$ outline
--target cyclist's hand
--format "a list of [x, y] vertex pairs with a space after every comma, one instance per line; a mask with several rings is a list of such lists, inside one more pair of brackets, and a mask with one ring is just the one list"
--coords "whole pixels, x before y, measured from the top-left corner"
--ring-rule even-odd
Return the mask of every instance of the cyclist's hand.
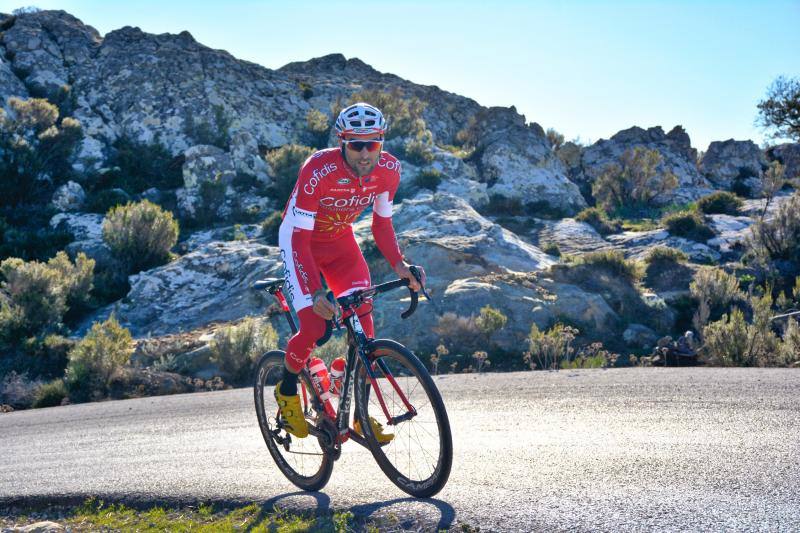
[[313, 296], [313, 310], [317, 315], [326, 320], [330, 320], [336, 315], [336, 308], [332, 302], [327, 299], [327, 292], [324, 290], [317, 290]]
[[[401, 261], [393, 267], [399, 278], [404, 278], [409, 280], [409, 288], [415, 292], [420, 290], [421, 286], [420, 284], [410, 270], [410, 265], [404, 261]], [[424, 270], [421, 266], [417, 266], [422, 282], [422, 286], [424, 286], [426, 280], [426, 276]]]

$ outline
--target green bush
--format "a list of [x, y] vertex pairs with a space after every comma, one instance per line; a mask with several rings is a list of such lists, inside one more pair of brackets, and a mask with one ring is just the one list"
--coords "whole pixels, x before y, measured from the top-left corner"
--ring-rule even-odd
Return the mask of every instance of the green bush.
[[32, 407], [39, 408], [57, 406], [61, 405], [63, 399], [69, 395], [63, 379], [59, 378], [52, 381], [41, 386], [37, 389]]
[[558, 323], [545, 332], [540, 331], [536, 324], [532, 324], [528, 339], [529, 350], [523, 354], [523, 359], [530, 369], [557, 369], [561, 367], [562, 362], [570, 360], [575, 351], [572, 343], [579, 333], [576, 328]]
[[169, 151], [157, 140], [152, 143], [144, 143], [123, 135], [112, 144], [113, 149], [108, 160], [107, 164], [111, 170], [98, 177], [95, 187], [96, 190], [119, 188], [132, 195], [153, 187], [160, 189], [173, 189], [183, 186], [182, 166], [184, 161], [182, 156], [173, 157]]
[[487, 343], [489, 342], [493, 334], [505, 327], [508, 319], [506, 315], [502, 313], [499, 309], [494, 308], [490, 305], [486, 305], [480, 309], [479, 315], [475, 320], [475, 324], [480, 332], [485, 336]]
[[663, 246], [656, 246], [648, 252], [644, 259], [645, 263], [649, 264], [669, 262], [676, 263], [686, 262], [688, 258], [687, 254], [680, 250], [675, 248]]
[[797, 266], [800, 262], [800, 193], [795, 192], [787, 202], [780, 206], [771, 220], [759, 220], [753, 227], [751, 237], [746, 244], [748, 260], [753, 261], [758, 266], [768, 272], [774, 272], [783, 279], [782, 284], [789, 285], [797, 274]]
[[706, 214], [721, 214], [736, 215], [743, 204], [743, 200], [731, 192], [716, 192], [701, 198], [697, 201], [697, 206], [700, 211]]
[[526, 214], [525, 208], [519, 198], [511, 198], [496, 194], [490, 196], [488, 204], [485, 208], [485, 212], [488, 214], [493, 214], [511, 216], [517, 216]]
[[217, 220], [219, 208], [224, 204], [227, 186], [218, 176], [211, 180], [206, 180], [201, 182], [199, 188], [199, 195], [200, 201], [197, 207], [195, 217], [195, 221], [201, 224], [208, 224]]
[[267, 244], [277, 246], [279, 237], [279, 229], [282, 222], [282, 211], [274, 211], [268, 215], [261, 224], [261, 234], [264, 238]]
[[415, 185], [418, 187], [430, 190], [435, 192], [442, 181], [442, 173], [436, 169], [424, 169], [415, 177]]
[[18, 258], [7, 259], [0, 263], [0, 272], [4, 279], [0, 287], [8, 296], [8, 300], [0, 300], [0, 339], [12, 344], [19, 342], [21, 338], [57, 330], [70, 306], [81, 306], [86, 304], [92, 286], [95, 261], [80, 253], [72, 264], [64, 252], [60, 252], [46, 263], [35, 261], [26, 262]]
[[106, 189], [89, 194], [87, 200], [87, 211], [102, 214], [106, 214], [112, 208], [129, 203], [131, 200], [129, 195], [121, 189]]
[[69, 180], [73, 174], [71, 160], [82, 137], [81, 123], [67, 116], [59, 121], [59, 109], [45, 99], [33, 98], [26, 100], [12, 96], [7, 103], [10, 113], [0, 107], [0, 174], [2, 181], [3, 192], [0, 196], [0, 207], [13, 206], [34, 201], [49, 194], [53, 188]]
[[228, 375], [233, 383], [241, 383], [247, 380], [252, 374], [254, 364], [263, 353], [276, 348], [278, 339], [277, 333], [269, 323], [256, 318], [248, 317], [235, 326], [228, 326], [217, 331], [211, 345], [212, 354], [210, 359], [219, 366], [220, 370]]
[[346, 335], [334, 335], [321, 347], [315, 348], [312, 354], [312, 356], [321, 358], [328, 366], [336, 357], [341, 357], [346, 359], [348, 350], [347, 340]]
[[415, 165], [427, 165], [433, 162], [434, 158], [430, 143], [423, 141], [425, 140], [412, 139], [405, 143], [402, 150], [402, 158]]
[[632, 283], [636, 283], [641, 279], [643, 274], [641, 266], [637, 262], [626, 259], [621, 251], [617, 250], [600, 250], [602, 251], [591, 252], [576, 258], [574, 262], [574, 266], [586, 266], [596, 269], [601, 269], [616, 277], [622, 278]]
[[310, 109], [306, 115], [306, 131], [311, 141], [311, 145], [315, 148], [324, 148], [328, 143], [330, 132], [330, 127], [329, 118], [326, 114], [314, 109]]
[[271, 169], [274, 181], [271, 187], [273, 197], [277, 198], [280, 202], [286, 201], [291, 193], [297, 181], [299, 171], [304, 162], [315, 152], [312, 148], [305, 146], [293, 144], [288, 144], [268, 153], [266, 159]]
[[109, 381], [113, 373], [124, 364], [128, 363], [134, 347], [132, 338], [129, 330], [121, 326], [113, 315], [104, 322], [93, 324], [90, 330], [84, 338], [77, 343], [69, 353], [69, 360], [65, 374], [65, 382], [71, 398], [77, 401], [84, 401], [94, 396], [103, 396], [106, 392]]
[[682, 237], [699, 242], [704, 242], [713, 237], [714, 233], [705, 222], [703, 216], [696, 212], [687, 210], [668, 214], [662, 218], [661, 222], [670, 234], [674, 236]]
[[800, 323], [795, 319], [789, 319], [784, 331], [780, 351], [781, 362], [786, 365], [797, 365], [800, 361]]
[[442, 344], [445, 345], [452, 354], [470, 354], [483, 348], [485, 343], [485, 338], [481, 333], [474, 316], [460, 316], [451, 312], [447, 312], [438, 318], [437, 324], [433, 329], [440, 339]]
[[590, 207], [582, 210], [575, 218], [577, 221], [584, 222], [592, 226], [596, 231], [602, 235], [606, 235], [616, 233], [620, 231], [621, 227], [618, 222], [610, 220], [604, 211], [596, 207]]
[[630, 205], [653, 205], [657, 200], [673, 190], [678, 186], [678, 178], [670, 171], [658, 173], [657, 167], [662, 164], [663, 158], [658, 151], [641, 147], [637, 147], [632, 150], [627, 150], [622, 157], [622, 166], [613, 164], [606, 168], [592, 185], [592, 194], [596, 200], [598, 205], [607, 211], [612, 211], [620, 207]]
[[[418, 139], [426, 133], [426, 125], [422, 115], [426, 104], [416, 97], [407, 97], [399, 87], [395, 87], [389, 92], [373, 89], [365, 89], [350, 96], [349, 105], [359, 102], [366, 102], [380, 109], [386, 118], [389, 127], [386, 136], [387, 140], [399, 137], [409, 137]], [[337, 106], [335, 113], [338, 114], [341, 106]]]
[[131, 203], [111, 209], [103, 222], [103, 238], [114, 254], [127, 268], [129, 273], [134, 273], [166, 263], [170, 257], [170, 250], [177, 242], [179, 231], [178, 223], [174, 219], [172, 213], [164, 210], [146, 199], [138, 203]]
[[561, 252], [559, 246], [553, 242], [549, 242], [544, 244], [541, 248], [544, 253], [554, 256], [559, 257], [561, 256]]
[[53, 229], [49, 227], [49, 221], [53, 214], [51, 208], [36, 208], [31, 205], [31, 208], [14, 212], [12, 208], [0, 209], [0, 222], [0, 260], [11, 257], [16, 257], [26, 260], [47, 260], [74, 240], [71, 232], [61, 229]]

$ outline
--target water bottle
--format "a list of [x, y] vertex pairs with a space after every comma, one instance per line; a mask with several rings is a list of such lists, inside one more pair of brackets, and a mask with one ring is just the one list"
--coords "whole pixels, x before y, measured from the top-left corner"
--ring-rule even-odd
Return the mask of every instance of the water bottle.
[[331, 401], [332, 395], [329, 390], [331, 386], [329, 374], [326, 366], [323, 360], [317, 357], [314, 357], [309, 360], [309, 370], [314, 388], [322, 401], [326, 412], [331, 416], [335, 416], [335, 411]]
[[338, 357], [332, 361], [330, 369], [330, 382], [331, 386], [330, 391], [335, 395], [341, 395], [346, 363], [344, 358]]

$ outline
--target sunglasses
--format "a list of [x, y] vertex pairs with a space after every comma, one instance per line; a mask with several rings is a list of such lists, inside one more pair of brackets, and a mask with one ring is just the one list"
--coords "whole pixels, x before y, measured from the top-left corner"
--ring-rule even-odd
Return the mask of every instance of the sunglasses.
[[344, 140], [343, 142], [352, 150], [359, 152], [365, 148], [369, 152], [374, 152], [380, 149], [383, 143], [383, 140]]

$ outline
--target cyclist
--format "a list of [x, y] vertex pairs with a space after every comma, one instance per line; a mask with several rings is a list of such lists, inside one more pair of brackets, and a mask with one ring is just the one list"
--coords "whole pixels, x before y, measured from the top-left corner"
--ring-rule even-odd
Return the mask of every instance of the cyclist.
[[[408, 278], [411, 290], [420, 290], [420, 284], [413, 275], [398, 246], [392, 222], [392, 202], [400, 180], [401, 164], [394, 156], [382, 150], [387, 124], [381, 110], [361, 101], [340, 111], [335, 126], [339, 146], [318, 151], [308, 158], [300, 169], [297, 182], [286, 205], [279, 231], [279, 244], [285, 272], [285, 289], [299, 320], [299, 331], [288, 341], [282, 382], [275, 386], [275, 395], [288, 432], [300, 438], [308, 436], [308, 426], [303, 414], [297, 389], [298, 374], [306, 363], [317, 340], [324, 335], [326, 321], [334, 316], [336, 308], [326, 297], [320, 278], [321, 273], [337, 298], [371, 285], [368, 267], [354, 237], [352, 225], [364, 209], [372, 205], [372, 233], [378, 248], [400, 278]], [[366, 303], [357, 309], [366, 336], [374, 338], [371, 303]], [[374, 434], [383, 442], [388, 442], [394, 435], [384, 434], [377, 420], [371, 419]]]

